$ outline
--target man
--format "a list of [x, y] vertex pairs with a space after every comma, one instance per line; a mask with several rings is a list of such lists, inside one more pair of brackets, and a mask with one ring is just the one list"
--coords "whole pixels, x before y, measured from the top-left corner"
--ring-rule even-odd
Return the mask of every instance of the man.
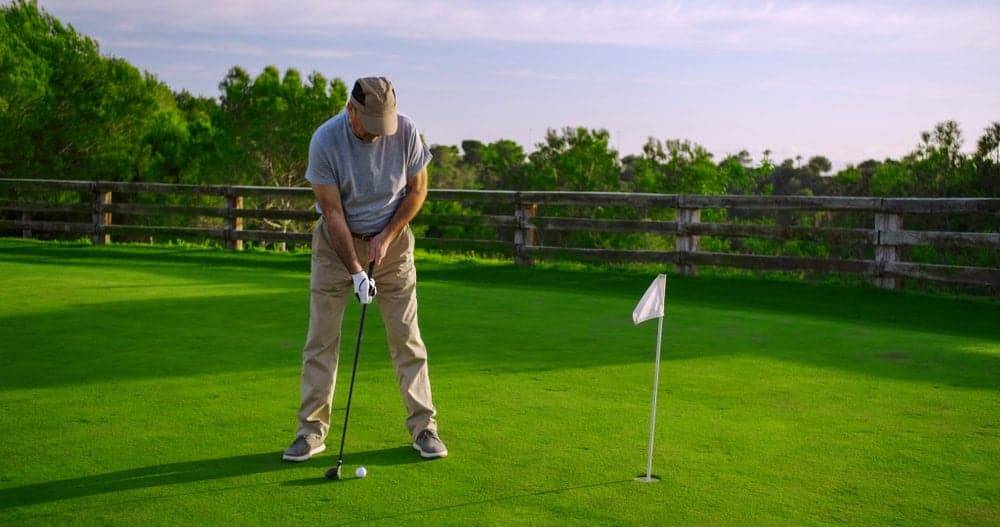
[[[325, 439], [330, 427], [331, 406], [339, 358], [342, 316], [352, 295], [365, 305], [378, 298], [391, 356], [408, 416], [406, 423], [415, 447], [425, 459], [447, 456], [447, 449], [438, 436], [427, 365], [427, 353], [418, 328], [413, 234], [407, 225], [421, 208], [427, 193], [427, 164], [432, 157], [410, 118], [396, 112], [396, 96], [392, 85], [384, 76], [357, 79], [345, 110], [323, 123], [312, 136], [306, 178], [312, 185], [321, 217], [314, 228], [312, 245], [310, 318], [301, 374], [301, 399], [297, 437], [283, 454], [284, 461], [304, 461], [325, 449]], [[374, 276], [369, 277], [365, 270], [370, 261], [375, 261]]]

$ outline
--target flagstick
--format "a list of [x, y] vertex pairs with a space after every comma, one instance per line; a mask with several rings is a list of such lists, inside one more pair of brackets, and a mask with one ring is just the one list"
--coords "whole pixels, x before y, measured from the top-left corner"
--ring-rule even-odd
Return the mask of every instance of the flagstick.
[[655, 427], [659, 378], [661, 349], [664, 314], [658, 318], [658, 326], [653, 387], [648, 449], [646, 476], [640, 480], [648, 483], [654, 481], [652, 474], [652, 467]]

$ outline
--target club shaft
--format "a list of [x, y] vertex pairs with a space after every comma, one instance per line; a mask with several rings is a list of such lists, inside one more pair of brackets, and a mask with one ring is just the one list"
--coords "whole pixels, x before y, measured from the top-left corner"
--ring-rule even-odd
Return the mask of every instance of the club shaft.
[[[346, 405], [344, 423], [341, 438], [338, 460], [338, 465], [342, 463], [351, 406], [356, 373], [358, 365], [367, 308], [367, 304], [362, 304], [361, 308], [359, 328], [355, 351], [348, 396]], [[369, 264], [368, 273], [370, 279], [374, 269], [374, 260]]]

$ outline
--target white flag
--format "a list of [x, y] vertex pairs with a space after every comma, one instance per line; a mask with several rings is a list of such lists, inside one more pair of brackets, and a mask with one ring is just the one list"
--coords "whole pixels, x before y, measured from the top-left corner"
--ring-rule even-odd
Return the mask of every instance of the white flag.
[[655, 278], [638, 303], [632, 314], [633, 322], [637, 325], [647, 320], [664, 316], [664, 311], [666, 288], [666, 277], [663, 273]]

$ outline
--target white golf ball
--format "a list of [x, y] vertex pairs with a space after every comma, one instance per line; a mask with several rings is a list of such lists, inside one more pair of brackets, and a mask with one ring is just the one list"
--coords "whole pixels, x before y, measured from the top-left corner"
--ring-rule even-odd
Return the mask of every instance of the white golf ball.
[[355, 473], [358, 478], [365, 478], [367, 474], [367, 471], [365, 467], [362, 466], [357, 468]]

